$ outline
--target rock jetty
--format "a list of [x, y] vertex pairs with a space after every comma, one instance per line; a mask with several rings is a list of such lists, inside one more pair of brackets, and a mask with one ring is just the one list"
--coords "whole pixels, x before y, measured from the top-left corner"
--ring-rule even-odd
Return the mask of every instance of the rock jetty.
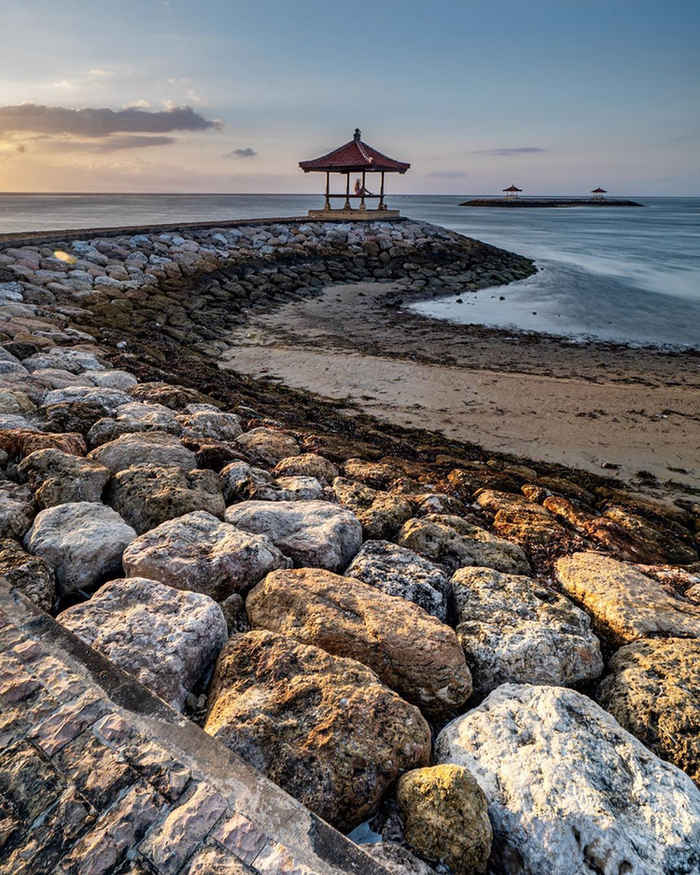
[[[216, 367], [231, 331], [256, 311], [348, 279], [399, 280], [408, 296], [510, 281], [533, 272], [529, 260], [418, 222], [332, 223], [293, 220], [162, 232], [92, 234], [6, 245], [0, 251], [0, 738], [0, 871], [152, 873], [582, 873], [700, 873], [699, 762], [700, 506], [671, 504], [596, 475], [489, 453], [427, 431], [410, 431], [340, 412], [333, 403]], [[380, 839], [363, 851], [333, 829]]]

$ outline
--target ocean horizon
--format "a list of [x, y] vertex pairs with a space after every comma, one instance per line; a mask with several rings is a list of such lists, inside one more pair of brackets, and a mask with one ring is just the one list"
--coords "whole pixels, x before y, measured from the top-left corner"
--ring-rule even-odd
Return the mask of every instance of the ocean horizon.
[[[700, 348], [700, 197], [634, 197], [643, 204], [643, 209], [570, 207], [565, 210], [492, 211], [460, 206], [460, 202], [477, 194], [452, 195], [388, 195], [387, 202], [409, 218], [428, 221], [537, 260], [538, 274], [520, 283], [413, 305], [418, 313], [463, 324], [482, 324], [496, 327], [548, 333], [584, 342], [591, 339], [666, 347]], [[51, 194], [37, 192], [0, 194], [0, 233], [171, 223], [300, 216], [321, 203], [321, 195], [280, 194], [74, 193]]]

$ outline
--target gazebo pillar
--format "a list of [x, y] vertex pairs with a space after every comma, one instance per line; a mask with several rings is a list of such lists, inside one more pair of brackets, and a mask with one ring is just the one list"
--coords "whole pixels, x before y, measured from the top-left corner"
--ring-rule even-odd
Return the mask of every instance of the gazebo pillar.
[[362, 175], [362, 192], [360, 204], [360, 209], [364, 210], [366, 209], [365, 198], [365, 191], [366, 171], [363, 170]]
[[345, 202], [344, 209], [349, 210], [351, 209], [350, 198], [349, 200], [350, 190], [350, 172], [348, 171], [346, 175], [346, 198]]
[[379, 210], [385, 210], [384, 197], [384, 186], [385, 174], [383, 170], [381, 173], [380, 196], [378, 207]]
[[331, 210], [330, 195], [330, 173], [328, 170], [326, 173], [326, 179], [325, 202], [325, 210]]

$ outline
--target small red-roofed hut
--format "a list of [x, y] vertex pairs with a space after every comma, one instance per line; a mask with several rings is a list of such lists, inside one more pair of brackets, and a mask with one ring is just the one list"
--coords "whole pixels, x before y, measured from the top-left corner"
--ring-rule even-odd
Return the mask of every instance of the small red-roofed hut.
[[[350, 213], [352, 218], [381, 218], [399, 216], [399, 211], [387, 209], [384, 200], [385, 189], [384, 184], [385, 173], [394, 173], [405, 174], [411, 164], [390, 158], [362, 141], [360, 129], [356, 129], [352, 140], [327, 154], [315, 159], [299, 162], [299, 166], [305, 173], [314, 172], [326, 172], [325, 206], [323, 210], [311, 210], [308, 215], [319, 216], [330, 215], [334, 218], [342, 218], [344, 213]], [[346, 176], [346, 189], [344, 194], [333, 194], [330, 190], [330, 173], [338, 173]], [[365, 186], [367, 173], [381, 173], [380, 190], [378, 194], [370, 193]], [[350, 193], [350, 175], [354, 173], [361, 173], [361, 185], [356, 184], [356, 192]], [[344, 205], [339, 209], [333, 210], [331, 206], [331, 198], [344, 198]], [[375, 210], [367, 210], [366, 199], [378, 199], [378, 204]], [[351, 199], [359, 199], [359, 205], [353, 209]]]
[[596, 187], [591, 193], [598, 199], [603, 199], [604, 195], [607, 193], [606, 190], [601, 187]]
[[523, 190], [512, 184], [510, 186], [502, 190], [506, 195], [506, 197], [517, 197], [519, 193]]

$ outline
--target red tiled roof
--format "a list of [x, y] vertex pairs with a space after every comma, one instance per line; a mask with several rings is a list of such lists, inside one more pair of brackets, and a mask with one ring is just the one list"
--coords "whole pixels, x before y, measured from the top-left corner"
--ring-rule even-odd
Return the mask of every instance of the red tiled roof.
[[503, 191], [508, 192], [518, 192], [523, 190], [519, 188], [514, 185], [512, 185], [508, 187], [503, 189]]
[[337, 172], [380, 171], [404, 173], [410, 168], [410, 164], [392, 159], [360, 140], [358, 130], [354, 139], [325, 155], [316, 159], [299, 162], [299, 166], [306, 172], [315, 171], [332, 171]]
[[600, 187], [597, 188], [593, 190], [592, 189], [592, 193], [607, 193], [606, 190]]

